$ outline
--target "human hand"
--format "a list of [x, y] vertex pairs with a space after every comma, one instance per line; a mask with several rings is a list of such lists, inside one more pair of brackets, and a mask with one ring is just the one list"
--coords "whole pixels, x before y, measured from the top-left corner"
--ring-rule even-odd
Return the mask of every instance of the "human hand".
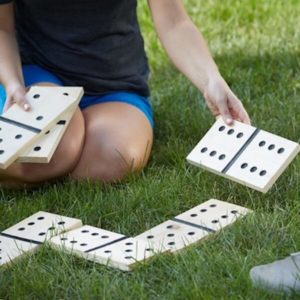
[[17, 82], [12, 82], [14, 83], [9, 84], [5, 87], [6, 91], [6, 99], [5, 103], [4, 110], [5, 111], [15, 103], [16, 103], [26, 111], [30, 110], [31, 107], [30, 104], [26, 98], [26, 88], [21, 83]]
[[242, 103], [237, 97], [231, 90], [225, 81], [221, 76], [218, 76], [210, 79], [204, 92], [204, 97], [209, 108], [214, 116], [217, 117], [221, 115], [225, 123], [229, 125], [233, 124], [233, 120], [237, 120], [250, 125], [250, 119]]

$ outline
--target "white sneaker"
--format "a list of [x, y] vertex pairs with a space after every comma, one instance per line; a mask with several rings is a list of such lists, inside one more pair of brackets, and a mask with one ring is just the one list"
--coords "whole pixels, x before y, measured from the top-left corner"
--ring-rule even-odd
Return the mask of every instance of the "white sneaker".
[[277, 292], [282, 292], [289, 293], [292, 291], [296, 292], [300, 292], [300, 252], [294, 253], [285, 259], [279, 260], [269, 264], [258, 266], [253, 267], [250, 272], [250, 276], [252, 280], [254, 286], [258, 286], [270, 291]]

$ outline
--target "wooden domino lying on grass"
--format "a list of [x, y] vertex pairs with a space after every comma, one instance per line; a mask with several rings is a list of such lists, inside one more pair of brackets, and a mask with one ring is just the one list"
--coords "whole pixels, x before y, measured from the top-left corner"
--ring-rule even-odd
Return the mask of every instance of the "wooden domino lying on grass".
[[32, 109], [28, 112], [24, 110], [16, 104], [9, 108], [0, 118], [0, 168], [6, 168], [17, 159], [22, 152], [33, 144], [57, 123], [61, 118], [63, 114], [67, 113], [76, 106], [77, 106], [83, 94], [83, 89], [80, 87], [32, 87], [27, 94], [27, 98], [31, 105]]
[[82, 227], [52, 238], [48, 243], [54, 248], [92, 261], [120, 269], [124, 271], [128, 271], [132, 269], [135, 264], [148, 258], [153, 254], [148, 249], [144, 243], [133, 238], [129, 238], [121, 234], [98, 228], [86, 225]]
[[49, 163], [66, 130], [73, 115], [77, 107], [74, 107], [71, 111], [62, 116], [62, 119], [58, 121], [54, 127], [49, 130], [40, 138], [38, 140], [35, 144], [30, 146], [30, 149], [27, 149], [21, 153], [16, 162], [26, 163], [24, 162], [31, 163]]
[[166, 252], [175, 252], [184, 248], [231, 224], [241, 217], [252, 211], [240, 206], [220, 201], [221, 200], [212, 199], [200, 205], [133, 238], [127, 237], [121, 234], [101, 229], [87, 225], [54, 237], [50, 239], [49, 243], [51, 247], [68, 253], [73, 254], [91, 261], [120, 269], [124, 271], [130, 271], [137, 263], [142, 262], [152, 257], [156, 254]]
[[199, 241], [231, 224], [240, 218], [251, 212], [249, 209], [233, 204], [214, 199], [211, 199], [177, 216], [171, 220], [169, 220], [135, 237], [135, 238], [146, 243], [150, 249], [156, 253], [166, 252], [164, 251], [176, 252], [186, 247]]
[[222, 176], [227, 177], [235, 181], [262, 192], [266, 193], [271, 187], [299, 152], [300, 148], [299, 144], [281, 137], [242, 123], [235, 121], [233, 126], [226, 125], [220, 117], [187, 157], [188, 162], [194, 165], [202, 167]]
[[40, 211], [9, 228], [0, 233], [0, 266], [5, 265], [15, 260], [20, 258], [26, 254], [36, 251], [40, 245], [53, 236], [72, 229], [82, 226], [81, 220], [62, 216], [41, 211]]

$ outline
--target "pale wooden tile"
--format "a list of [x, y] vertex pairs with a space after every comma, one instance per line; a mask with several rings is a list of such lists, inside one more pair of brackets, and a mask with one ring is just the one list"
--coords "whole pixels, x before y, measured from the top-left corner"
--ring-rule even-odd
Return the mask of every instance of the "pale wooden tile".
[[[27, 94], [27, 97], [32, 106], [32, 111], [26, 112], [16, 104], [15, 104], [1, 116], [0, 125], [0, 168], [4, 169], [17, 159], [20, 153], [33, 144], [58, 121], [59, 121], [62, 115], [77, 106], [83, 94], [83, 89], [79, 87], [32, 87]], [[24, 128], [24, 125], [33, 128], [30, 130]], [[10, 122], [17, 122], [21, 125], [13, 124]], [[25, 134], [25, 130], [30, 132], [26, 133]]]
[[88, 256], [88, 252], [93, 250], [96, 248], [102, 247], [106, 245], [119, 240], [126, 237], [124, 235], [106, 230], [87, 225], [78, 228], [54, 237], [50, 239], [49, 243], [52, 247], [65, 252], [75, 254], [82, 257], [86, 258]]
[[256, 128], [237, 122], [235, 122], [233, 126], [229, 126], [224, 123], [220, 117], [191, 152], [187, 157], [189, 163], [205, 168], [217, 173], [220, 173], [232, 159], [235, 155], [254, 132]]
[[177, 216], [174, 218], [180, 220], [212, 230], [217, 231], [235, 222], [238, 218], [242, 217], [251, 212], [249, 209], [230, 203], [222, 201], [215, 199], [211, 199]]
[[32, 252], [36, 251], [39, 246], [38, 244], [34, 244], [29, 242], [21, 241], [3, 236], [0, 233], [0, 266], [3, 266], [9, 264], [14, 261], [21, 258], [25, 255]]
[[[194, 165], [202, 167], [224, 177], [228, 178], [262, 192], [267, 192], [290, 163], [300, 151], [300, 146], [296, 143], [278, 136], [242, 123], [235, 121], [232, 127], [228, 126], [219, 118], [209, 131], [187, 157], [188, 162]], [[266, 146], [258, 146], [261, 141], [265, 141]], [[268, 149], [271, 145], [275, 149]]]
[[51, 237], [60, 233], [74, 229], [78, 227], [83, 226], [81, 220], [58, 215], [46, 212], [41, 211], [27, 218], [7, 229], [3, 231], [4, 234], [9, 235], [13, 237], [25, 239], [34, 241], [39, 242], [43, 242]]
[[184, 248], [202, 239], [211, 233], [210, 231], [199, 228], [181, 223], [172, 220], [168, 220], [135, 237], [136, 239], [144, 241], [148, 246], [151, 249], [156, 253], [160, 253], [168, 251], [175, 252]]
[[88, 258], [89, 260], [125, 271], [130, 271], [137, 264], [143, 262], [151, 257], [155, 255], [155, 254], [149, 247], [146, 243], [140, 240], [133, 238], [129, 238], [116, 243], [109, 246], [104, 247], [94, 251], [89, 252]]
[[44, 132], [44, 136], [40, 137], [36, 143], [21, 153], [16, 162], [41, 163], [49, 163], [66, 130], [73, 115], [76, 109], [76, 106], [71, 111], [62, 116], [62, 119], [58, 121], [56, 125], [45, 133]]
[[298, 153], [300, 148], [299, 144], [273, 134], [261, 130], [255, 138], [227, 172], [226, 175], [232, 179], [250, 187], [265, 193], [274, 184], [277, 179], [283, 172]]

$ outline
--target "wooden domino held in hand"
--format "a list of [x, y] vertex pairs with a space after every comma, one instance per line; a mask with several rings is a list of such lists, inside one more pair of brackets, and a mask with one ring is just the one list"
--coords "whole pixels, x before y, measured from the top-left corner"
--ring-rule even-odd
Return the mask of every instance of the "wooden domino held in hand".
[[20, 154], [17, 160], [17, 162], [23, 163], [27, 162], [28, 163], [49, 163], [67, 128], [75, 111], [77, 106], [74, 106], [70, 111], [63, 115], [61, 119], [52, 128], [45, 132], [44, 136], [40, 137], [36, 142], [27, 149]]
[[245, 124], [235, 121], [233, 126], [226, 125], [220, 117], [187, 157], [187, 161], [192, 164], [209, 170], [217, 174], [228, 178], [264, 193], [267, 192], [299, 152], [300, 148], [299, 144], [281, 137]]
[[9, 228], [0, 233], [0, 266], [5, 265], [15, 260], [20, 258], [24, 255], [36, 251], [40, 245], [53, 236], [72, 229], [82, 226], [81, 220], [58, 215], [41, 211], [40, 211]]
[[0, 168], [6, 168], [17, 159], [20, 154], [33, 144], [49, 130], [61, 119], [62, 115], [69, 112], [77, 106], [83, 94], [83, 89], [80, 87], [32, 87], [26, 95], [27, 98], [31, 105], [31, 111], [25, 111], [16, 104], [9, 108], [0, 118]]

